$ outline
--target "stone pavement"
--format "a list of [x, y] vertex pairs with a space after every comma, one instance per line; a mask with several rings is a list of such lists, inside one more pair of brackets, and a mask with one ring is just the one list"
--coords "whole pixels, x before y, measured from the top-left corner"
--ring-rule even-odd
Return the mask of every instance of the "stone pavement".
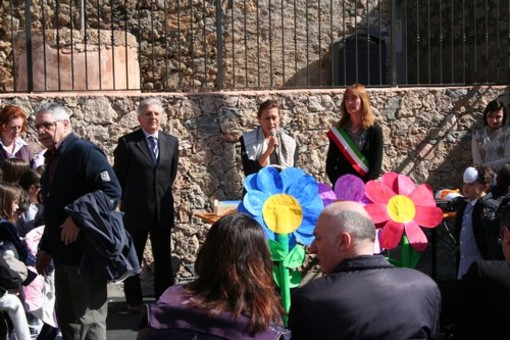
[[[134, 315], [127, 312], [127, 306], [124, 299], [123, 284], [108, 284], [108, 305], [107, 328], [107, 340], [132, 340], [136, 339], [140, 317], [139, 315]], [[155, 301], [153, 297], [153, 281], [141, 281], [144, 295], [144, 303], [151, 303]]]

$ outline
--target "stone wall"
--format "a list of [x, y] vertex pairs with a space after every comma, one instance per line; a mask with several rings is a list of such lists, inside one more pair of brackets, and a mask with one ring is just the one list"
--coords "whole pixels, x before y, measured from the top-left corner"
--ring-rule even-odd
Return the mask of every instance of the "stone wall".
[[[313, 1], [309, 0], [277, 1], [262, 0], [144, 1], [103, 2], [96, 0], [85, 1], [85, 21], [82, 28], [80, 10], [72, 0], [60, 0], [56, 2], [34, 2], [30, 7], [30, 26], [34, 36], [42, 31], [58, 30], [61, 55], [66, 54], [72, 41], [66, 31], [84, 30], [83, 36], [92, 41], [100, 30], [102, 56], [111, 54], [108, 33], [114, 31], [116, 65], [121, 72], [124, 61], [128, 63], [129, 75], [139, 66], [141, 73], [131, 76], [128, 89], [141, 89], [145, 91], [191, 91], [227, 89], [261, 89], [327, 87], [344, 83], [335, 81], [354, 68], [356, 57], [348, 53], [358, 45], [347, 48], [346, 58], [338, 47], [354, 34], [359, 35], [358, 80], [365, 83], [368, 63], [367, 49], [363, 47], [366, 35], [371, 36], [370, 60], [373, 85], [381, 85], [373, 75], [380, 72], [385, 80], [382, 85], [391, 84], [395, 74], [397, 84], [505, 84], [508, 80], [508, 53], [493, 53], [509, 49], [508, 6], [495, 0], [477, 1], [470, 6], [456, 1], [428, 2], [413, 0], [408, 1], [348, 0]], [[22, 90], [25, 84], [15, 84], [15, 71], [18, 67], [14, 48], [26, 49], [21, 39], [14, 44], [15, 36], [23, 35], [27, 25], [24, 4], [5, 1], [0, 4], [0, 91]], [[34, 51], [34, 78], [44, 67], [39, 51]], [[127, 51], [117, 45], [125, 40], [121, 32], [130, 35]], [[77, 74], [75, 90], [80, 90], [83, 74]], [[92, 69], [97, 56], [91, 52], [88, 68]], [[24, 81], [26, 76], [21, 68], [17, 74]], [[52, 70], [59, 65], [48, 60]], [[343, 59], [348, 59], [344, 71]], [[335, 63], [343, 63], [333, 70]], [[116, 89], [123, 89], [120, 82]], [[138, 63], [133, 63], [136, 54]]]
[[[167, 113], [163, 118], [162, 129], [176, 136], [180, 139], [180, 158], [178, 175], [174, 188], [176, 202], [175, 206], [177, 219], [173, 242], [174, 253], [181, 264], [178, 276], [183, 279], [192, 276], [191, 269], [198, 248], [209, 227], [193, 215], [198, 211], [210, 209], [211, 199], [237, 199], [241, 197], [243, 179], [238, 138], [244, 132], [256, 126], [256, 111], [259, 104], [270, 97], [281, 100], [284, 107], [283, 127], [300, 143], [299, 165], [320, 181], [327, 181], [324, 170], [328, 141], [325, 134], [332, 124], [339, 119], [339, 108], [342, 98], [343, 90], [326, 90], [322, 91], [292, 91], [183, 94], [170, 93], [153, 95], [163, 99]], [[470, 143], [472, 130], [481, 127], [482, 112], [487, 102], [503, 94], [508, 94], [508, 89], [501, 87], [486, 87], [462, 88], [369, 89], [371, 101], [384, 132], [384, 170], [407, 174], [419, 182], [426, 182], [435, 188], [461, 185], [462, 170], [471, 163]], [[42, 101], [53, 100], [63, 103], [73, 111], [72, 123], [76, 133], [100, 145], [111, 158], [118, 137], [137, 128], [136, 106], [141, 97], [129, 93], [105, 96], [96, 96], [89, 94], [57, 94], [53, 96], [0, 94], [0, 107], [9, 104], [20, 105], [30, 114], [30, 125], [33, 126], [33, 112]], [[30, 130], [25, 138], [36, 144], [34, 131]]]
[[[140, 83], [128, 89], [141, 89], [147, 91], [194, 91], [204, 89], [217, 89], [223, 81], [223, 89], [256, 89], [330, 86], [330, 47], [333, 42], [355, 32], [364, 34], [368, 32], [381, 38], [389, 45], [390, 29], [390, 3], [373, 0], [360, 1], [348, 0], [332, 0], [327, 2], [298, 0], [292, 2], [261, 0], [235, 1], [217, 0], [191, 1], [133, 1], [102, 3], [96, 0], [85, 1], [86, 18], [85, 23], [86, 37], [99, 30], [105, 34], [111, 31], [126, 32], [136, 38], [140, 77]], [[13, 56], [13, 33], [23, 36], [27, 24], [23, 2], [16, 6], [4, 1], [0, 6], [0, 91], [22, 90], [24, 85], [15, 86], [14, 70], [18, 61]], [[31, 28], [33, 33], [59, 29], [59, 42], [67, 51], [71, 36], [63, 32], [80, 29], [80, 12], [75, 3], [68, 0], [61, 0], [57, 3], [49, 2], [34, 3], [30, 8]], [[34, 59], [34, 70], [41, 72], [43, 58]], [[19, 38], [15, 48], [27, 49]], [[51, 63], [52, 71], [56, 73], [57, 64]], [[124, 38], [120, 37], [115, 41], [123, 43]], [[19, 77], [26, 77], [21, 69]], [[115, 62], [119, 64], [125, 60], [119, 59]], [[110, 40], [101, 39], [102, 44]], [[389, 68], [383, 71], [389, 74]]]

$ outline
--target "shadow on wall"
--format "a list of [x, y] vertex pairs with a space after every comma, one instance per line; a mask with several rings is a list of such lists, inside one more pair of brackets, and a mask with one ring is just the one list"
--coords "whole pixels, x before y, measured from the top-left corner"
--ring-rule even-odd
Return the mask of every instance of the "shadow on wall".
[[[441, 188], [454, 187], [459, 188], [462, 184], [462, 174], [464, 169], [472, 164], [471, 146], [472, 132], [483, 127], [482, 113], [489, 100], [496, 99], [488, 97], [491, 88], [472, 87], [464, 94], [459, 95], [457, 91], [446, 90], [446, 94], [452, 99], [452, 109], [444, 115], [443, 120], [437, 123], [437, 128], [429, 130], [426, 136], [418, 145], [415, 150], [410, 151], [406, 159], [395, 168], [396, 172], [404, 171], [414, 177], [419, 182], [425, 182], [431, 185], [434, 190]], [[420, 175], [422, 167], [429, 167], [428, 175], [424, 178]], [[508, 97], [508, 89], [504, 89], [499, 96]], [[436, 164], [438, 155], [442, 155], [442, 162]]]
[[[390, 54], [391, 50], [389, 42], [390, 28], [390, 10], [387, 5], [383, 5], [378, 2], [368, 3], [357, 7], [357, 16], [345, 15], [342, 11], [349, 13], [354, 12], [353, 4], [344, 2], [326, 12], [328, 17], [336, 15], [341, 19], [334, 22], [328, 35], [316, 37], [307, 43], [305, 51], [294, 53], [302, 59], [296, 58], [295, 69], [290, 64], [286, 69], [295, 73], [283, 83], [283, 88], [310, 87], [342, 87], [357, 83], [369, 84], [377, 86], [387, 86], [390, 78]], [[327, 27], [327, 18], [323, 17], [324, 27]], [[309, 57], [316, 58], [312, 61], [308, 61]], [[297, 64], [305, 65], [298, 69]]]
[[311, 87], [324, 86], [324, 84], [332, 84], [331, 80], [330, 63], [330, 58], [328, 53], [323, 58], [310, 63], [307, 67], [300, 69], [291, 77], [287, 80], [283, 86], [285, 88], [294, 88], [298, 86]]

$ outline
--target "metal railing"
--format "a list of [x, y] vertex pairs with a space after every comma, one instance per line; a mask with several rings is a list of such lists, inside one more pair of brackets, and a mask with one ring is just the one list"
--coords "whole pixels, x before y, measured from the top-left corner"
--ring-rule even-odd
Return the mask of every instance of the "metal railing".
[[97, 91], [200, 91], [337, 87], [359, 82], [370, 86], [438, 86], [509, 83], [510, 75], [510, 2], [497, 0], [364, 0], [360, 1], [340, 0], [141, 0], [133, 1], [97, 0], [3, 1], [0, 9], [0, 75], [0, 92]]

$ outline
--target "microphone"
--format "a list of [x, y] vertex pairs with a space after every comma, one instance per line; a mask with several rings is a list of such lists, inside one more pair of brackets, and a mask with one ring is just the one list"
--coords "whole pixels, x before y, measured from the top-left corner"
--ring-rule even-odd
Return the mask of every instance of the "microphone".
[[272, 137], [276, 137], [276, 129], [272, 128], [270, 131], [270, 136]]
[[[275, 137], [277, 136], [277, 132], [276, 129], [272, 128], [270, 131], [270, 135], [271, 137]], [[277, 159], [278, 159], [278, 153], [277, 148], [278, 144], [275, 144], [274, 152]]]

